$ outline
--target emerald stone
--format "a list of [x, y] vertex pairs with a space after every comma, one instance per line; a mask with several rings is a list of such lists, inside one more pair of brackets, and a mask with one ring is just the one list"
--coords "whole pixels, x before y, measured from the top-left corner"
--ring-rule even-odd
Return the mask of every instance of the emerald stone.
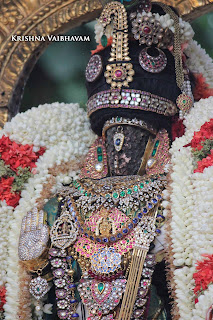
[[184, 105], [186, 102], [186, 100], [183, 100]]
[[124, 197], [125, 196], [125, 192], [123, 191], [121, 191], [120, 194], [121, 197]]
[[97, 147], [97, 152], [98, 154], [102, 154], [102, 148], [101, 147]]
[[152, 156], [155, 156], [157, 150], [155, 149], [153, 149]]
[[118, 198], [118, 193], [113, 193], [113, 197], [116, 198]]
[[155, 62], [150, 63], [153, 65], [151, 66], [155, 66]]
[[138, 191], [138, 186], [134, 186], [134, 191]]
[[106, 198], [110, 198], [110, 194], [106, 194]]
[[77, 189], [80, 190], [81, 188], [79, 185]]
[[149, 182], [149, 180], [146, 180], [145, 183], [148, 184]]
[[40, 288], [38, 287], [36, 289], [38, 293], [40, 290]]
[[155, 147], [158, 147], [159, 143], [159, 140], [157, 140], [155, 144]]
[[87, 196], [87, 192], [86, 191], [84, 195]]
[[120, 121], [122, 119], [119, 117], [117, 117], [117, 121]]
[[127, 194], [131, 194], [132, 192], [131, 188], [130, 190], [129, 188], [127, 191]]
[[102, 155], [98, 155], [98, 161], [101, 162], [103, 158]]
[[140, 185], [141, 190], [144, 186], [144, 184], [142, 182]]
[[101, 39], [101, 43], [103, 47], [106, 47], [107, 45], [107, 39], [106, 35], [102, 35]]
[[149, 232], [145, 229], [144, 232], [145, 234]]
[[103, 292], [104, 288], [104, 282], [103, 284], [102, 282], [98, 284], [98, 290], [100, 293], [101, 294]]

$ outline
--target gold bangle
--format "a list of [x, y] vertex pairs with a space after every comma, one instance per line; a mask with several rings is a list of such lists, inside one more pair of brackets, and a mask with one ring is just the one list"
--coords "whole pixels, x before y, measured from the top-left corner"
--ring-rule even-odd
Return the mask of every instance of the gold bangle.
[[43, 269], [47, 266], [49, 262], [48, 257], [49, 248], [47, 247], [44, 251], [41, 256], [35, 259], [29, 260], [20, 260], [20, 262], [28, 271], [33, 273], [34, 272], [36, 273], [38, 269]]

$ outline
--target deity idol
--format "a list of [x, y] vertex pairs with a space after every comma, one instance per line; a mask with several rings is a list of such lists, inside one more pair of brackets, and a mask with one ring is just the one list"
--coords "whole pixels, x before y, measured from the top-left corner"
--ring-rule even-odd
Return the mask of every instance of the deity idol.
[[[169, 297], [164, 269], [164, 227], [165, 217], [163, 213], [162, 196], [167, 184], [167, 175], [169, 160], [169, 150], [173, 125], [179, 123], [177, 113], [182, 120], [193, 106], [192, 88], [195, 81], [186, 64], [187, 57], [183, 51], [184, 45], [193, 35], [190, 25], [179, 18], [175, 10], [164, 4], [151, 3], [147, 0], [128, 6], [128, 10], [119, 2], [114, 1], [106, 4], [96, 27], [101, 44], [90, 58], [86, 70], [88, 97], [87, 109], [92, 130], [99, 136], [90, 148], [80, 173], [80, 177], [64, 187], [57, 195], [57, 204], [55, 200], [41, 210], [35, 208], [23, 218], [19, 244], [19, 256], [24, 266], [32, 276], [29, 291], [37, 301], [35, 311], [39, 312], [41, 306], [40, 302], [43, 298], [54, 305], [54, 312], [49, 319], [125, 320], [136, 319], [171, 319]], [[52, 223], [52, 206], [57, 207], [57, 213]]]

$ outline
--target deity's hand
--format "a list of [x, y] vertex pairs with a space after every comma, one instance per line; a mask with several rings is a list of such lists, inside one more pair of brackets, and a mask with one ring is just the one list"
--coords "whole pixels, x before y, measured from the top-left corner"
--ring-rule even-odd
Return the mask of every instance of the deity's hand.
[[44, 222], [44, 213], [42, 210], [38, 211], [36, 207], [32, 211], [28, 212], [26, 216], [22, 220], [21, 232], [19, 242], [19, 259], [23, 261], [32, 260], [36, 259], [42, 255], [47, 247], [49, 236], [49, 230], [48, 226]]

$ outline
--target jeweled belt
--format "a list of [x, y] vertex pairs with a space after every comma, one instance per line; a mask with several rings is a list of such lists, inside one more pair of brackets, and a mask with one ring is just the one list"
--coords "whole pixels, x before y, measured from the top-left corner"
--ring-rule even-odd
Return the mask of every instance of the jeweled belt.
[[87, 111], [89, 116], [94, 112], [100, 109], [109, 108], [123, 108], [137, 110], [149, 111], [168, 116], [176, 115], [177, 109], [176, 105], [172, 101], [162, 97], [144, 91], [131, 89], [115, 89], [113, 90], [108, 90], [99, 92], [91, 97], [90, 98], [87, 103]]

